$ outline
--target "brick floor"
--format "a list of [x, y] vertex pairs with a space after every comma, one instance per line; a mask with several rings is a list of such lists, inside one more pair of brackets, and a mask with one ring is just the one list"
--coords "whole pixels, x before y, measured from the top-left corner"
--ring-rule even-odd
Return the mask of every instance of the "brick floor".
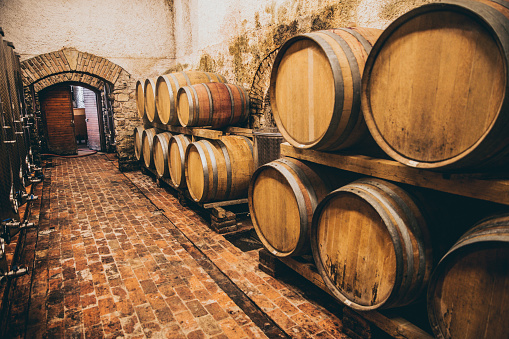
[[[12, 294], [16, 296], [8, 312], [6, 337], [53, 338], [251, 338], [275, 337], [274, 332], [257, 326], [251, 315], [257, 312], [276, 324], [275, 329], [287, 337], [304, 338], [342, 338], [340, 320], [325, 309], [303, 297], [296, 289], [269, 276], [258, 269], [258, 255], [256, 251], [242, 252], [223, 237], [210, 230], [205, 222], [193, 211], [180, 205], [177, 199], [140, 172], [121, 173], [112, 161], [102, 154], [79, 158], [54, 158], [52, 167], [46, 169], [39, 214], [34, 214], [31, 219], [39, 219], [39, 233], [27, 233], [27, 254], [22, 258], [28, 266], [33, 266], [31, 274], [13, 281]], [[230, 297], [231, 285], [240, 297]]]

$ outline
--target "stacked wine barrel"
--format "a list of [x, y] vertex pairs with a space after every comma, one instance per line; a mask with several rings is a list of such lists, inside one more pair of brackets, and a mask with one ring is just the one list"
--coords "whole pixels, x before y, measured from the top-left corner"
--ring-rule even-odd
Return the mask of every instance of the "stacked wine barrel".
[[32, 183], [32, 172], [36, 166], [33, 157], [31, 136], [33, 128], [34, 112], [28, 112], [23, 88], [19, 56], [14, 50], [14, 45], [3, 38], [4, 34], [0, 27], [0, 146], [0, 220], [16, 219], [18, 206], [26, 202], [26, 187]]
[[[302, 154], [320, 151], [359, 154], [360, 146], [374, 140], [387, 156], [409, 167], [438, 171], [473, 173], [495, 171], [508, 178], [509, 152], [509, 3], [504, 1], [461, 1], [443, 1], [418, 7], [397, 19], [385, 31], [363, 28], [341, 28], [302, 34], [289, 39], [280, 49], [272, 68], [270, 96], [275, 121], [285, 140]], [[436, 208], [436, 202], [419, 189], [374, 178], [356, 178], [349, 172], [337, 170], [335, 177], [344, 181], [334, 183], [314, 164], [286, 157], [262, 166], [254, 173], [249, 190], [249, 206], [254, 227], [267, 250], [277, 257], [296, 256], [312, 252], [316, 266], [329, 292], [348, 307], [361, 311], [400, 307], [421, 300], [428, 293], [428, 313], [433, 332], [438, 338], [508, 338], [509, 332], [506, 321], [509, 316], [507, 284], [509, 280], [507, 236], [509, 229], [507, 214], [482, 221], [468, 231], [478, 220], [473, 217], [457, 226], [456, 233], [465, 233], [448, 252], [439, 250], [444, 244], [441, 234], [449, 225], [441, 225], [440, 218], [454, 220], [454, 212]]]
[[192, 127], [204, 127], [221, 128], [243, 123], [247, 118], [249, 111], [249, 98], [245, 89], [240, 86], [228, 83], [224, 77], [216, 73], [196, 71], [188, 71], [166, 74], [159, 77], [136, 81], [136, 93], [137, 111], [140, 118], [149, 124], [158, 123], [165, 125]]
[[135, 156], [145, 167], [154, 171], [161, 178], [168, 178], [174, 187], [188, 191], [191, 198], [198, 203], [246, 198], [249, 181], [254, 170], [253, 147], [252, 141], [248, 138], [234, 135], [223, 136], [219, 139], [197, 139], [190, 134], [182, 134], [165, 131], [165, 126], [180, 126], [188, 128], [210, 128], [219, 129], [244, 123], [247, 119], [249, 112], [249, 98], [244, 88], [238, 85], [228, 84], [223, 76], [214, 73], [195, 71], [187, 71], [168, 74], [136, 82], [136, 95], [138, 114], [145, 124], [134, 129]]

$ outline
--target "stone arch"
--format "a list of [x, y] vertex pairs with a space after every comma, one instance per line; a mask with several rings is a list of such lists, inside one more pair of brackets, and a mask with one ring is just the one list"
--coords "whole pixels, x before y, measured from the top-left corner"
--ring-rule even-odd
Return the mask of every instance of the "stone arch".
[[21, 66], [24, 84], [27, 86], [57, 74], [68, 73], [76, 73], [89, 74], [114, 84], [117, 80], [123, 70], [123, 68], [104, 58], [90, 54], [85, 52], [81, 52], [73, 48], [65, 48], [58, 51], [42, 54], [22, 62]]
[[120, 170], [127, 170], [135, 167], [133, 131], [136, 126], [142, 124], [136, 112], [135, 95], [135, 81], [127, 71], [120, 66], [104, 58], [88, 53], [79, 51], [73, 48], [64, 48], [57, 51], [39, 55], [21, 62], [21, 69], [24, 86], [33, 86], [36, 92], [58, 83], [69, 82], [86, 84], [101, 91], [107, 81], [113, 88], [110, 98], [112, 100], [116, 148], [118, 154], [119, 166]]
[[34, 88], [35, 92], [38, 92], [57, 83], [70, 82], [85, 84], [91, 87], [100, 91], [104, 88], [104, 81], [96, 76], [91, 75], [82, 73], [70, 72], [65, 72], [67, 73], [54, 74], [44, 78], [34, 83]]

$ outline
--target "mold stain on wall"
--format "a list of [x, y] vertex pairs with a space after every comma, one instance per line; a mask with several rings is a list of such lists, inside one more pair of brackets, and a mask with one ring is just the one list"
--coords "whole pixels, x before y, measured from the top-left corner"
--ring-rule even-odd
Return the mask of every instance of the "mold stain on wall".
[[[204, 48], [198, 54], [188, 55], [185, 59], [177, 60], [183, 64], [177, 64], [174, 69], [180, 70], [185, 68], [216, 72], [225, 76], [230, 82], [239, 84], [250, 90], [259, 65], [269, 53], [279, 47], [290, 38], [296, 35], [313, 31], [341, 27], [347, 27], [356, 26], [357, 21], [363, 22], [363, 17], [367, 16], [376, 27], [385, 26], [405, 12], [431, 0], [387, 0], [380, 2], [373, 0], [292, 0], [283, 1], [274, 0], [258, 11], [253, 12], [251, 19], [243, 19], [233, 32], [229, 31], [225, 36], [224, 43]], [[267, 67], [265, 71], [269, 73], [271, 69]], [[232, 15], [238, 12], [232, 11]]]

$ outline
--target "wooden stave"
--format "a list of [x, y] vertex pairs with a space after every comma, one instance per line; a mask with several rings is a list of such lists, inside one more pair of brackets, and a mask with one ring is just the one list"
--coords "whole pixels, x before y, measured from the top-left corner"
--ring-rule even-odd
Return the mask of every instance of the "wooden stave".
[[150, 123], [156, 122], [160, 122], [157, 109], [155, 96], [156, 94], [155, 89], [156, 91], [156, 84], [157, 78], [149, 78], [145, 80], [144, 87], [144, 96], [145, 116]]
[[216, 141], [221, 149], [223, 155], [228, 161], [226, 162], [227, 168], [227, 173], [230, 174], [231, 179], [227, 178], [227, 189], [225, 194], [225, 198], [232, 199], [246, 198], [250, 179], [254, 171], [254, 155], [253, 142], [249, 138], [242, 136], [228, 136]]
[[[159, 133], [154, 136], [153, 143], [153, 161], [156, 172], [159, 178], [167, 178], [169, 175], [168, 160], [169, 142], [173, 135], [169, 132], [162, 132], [164, 133]], [[158, 158], [159, 151], [158, 148], [162, 149], [161, 150], [162, 159]], [[162, 163], [162, 168], [160, 167]]]
[[[269, 163], [262, 165], [254, 172], [249, 186], [248, 197], [248, 201], [252, 222], [260, 240], [266, 249], [275, 256], [282, 257], [296, 256], [310, 253], [309, 234], [312, 222], [312, 216], [318, 204], [332, 189], [330, 183], [319, 175], [317, 171], [301, 161], [291, 158], [280, 158]], [[259, 223], [257, 222], [253, 199], [255, 183], [259, 175], [268, 168], [273, 168], [283, 175], [294, 194], [296, 199], [299, 212], [300, 227], [300, 235], [296, 245], [292, 250], [285, 252], [277, 249], [277, 246], [269, 242], [264, 235]]]
[[[172, 182], [176, 187], [181, 188], [186, 187], [185, 164], [185, 158], [186, 150], [188, 146], [191, 142], [189, 138], [182, 134], [174, 135], [170, 140], [170, 142], [168, 154], [170, 154], [172, 147], [177, 147], [179, 155], [180, 162], [178, 163], [170, 162], [170, 158], [168, 157], [168, 163], [170, 175]], [[173, 174], [172, 167], [174, 166], [180, 168], [180, 180], [177, 180]]]
[[[360, 106], [361, 73], [358, 69], [359, 65], [350, 46], [343, 38], [329, 30], [324, 30], [298, 35], [286, 41], [280, 49], [275, 59], [271, 74], [269, 91], [271, 106], [274, 115], [274, 119], [279, 130], [287, 142], [296, 148], [322, 150], [327, 151], [334, 151], [352, 147], [368, 137], [369, 135]], [[323, 50], [327, 57], [334, 75], [335, 89], [336, 87], [334, 111], [328, 128], [325, 133], [313, 142], [306, 144], [300, 143], [291, 136], [284, 127], [279, 115], [279, 112], [276, 106], [275, 90], [278, 67], [282, 60], [286, 51], [296, 42], [304, 39], [309, 39], [317, 44]], [[320, 36], [320, 34], [332, 37], [337, 43], [346, 48], [347, 57], [354, 80], [354, 96], [356, 97], [351, 108], [354, 113], [350, 115], [347, 124], [346, 132], [340, 130], [340, 126], [344, 102], [342, 77], [340, 64], [335, 54], [331, 49], [329, 44]], [[365, 50], [368, 55], [373, 43], [372, 37], [366, 38], [362, 35], [372, 31], [372, 35], [380, 35], [381, 30], [364, 28], [360, 29], [354, 28], [340, 28], [334, 30], [344, 31], [355, 37]], [[362, 36], [362, 40], [358, 39]]]
[[[384, 152], [397, 161], [411, 167], [435, 170], [454, 171], [468, 169], [481, 169], [492, 168], [501, 164], [505, 165], [509, 156], [509, 141], [504, 132], [509, 123], [509, 113], [500, 118], [500, 112], [509, 112], [509, 33], [505, 28], [509, 23], [509, 13], [507, 4], [502, 1], [476, 0], [469, 1], [441, 0], [439, 2], [427, 4], [409, 11], [394, 21], [382, 33], [373, 47], [365, 65], [365, 74], [362, 79], [361, 104], [365, 120], [372, 137]], [[379, 133], [370, 112], [369, 100], [367, 92], [370, 72], [384, 42], [402, 25], [416, 16], [425, 13], [444, 9], [455, 9], [460, 13], [476, 17], [492, 35], [496, 40], [504, 55], [506, 84], [504, 98], [497, 117], [493, 121], [489, 130], [474, 144], [467, 150], [456, 156], [442, 161], [430, 162], [421, 162], [407, 157], [391, 148], [384, 140], [383, 136]], [[501, 8], [505, 13], [501, 13]]]
[[[319, 203], [313, 217], [313, 222], [311, 230], [311, 247], [316, 266], [326, 285], [336, 299], [351, 308], [361, 311], [367, 311], [384, 308], [391, 308], [403, 306], [412, 303], [421, 296], [430, 277], [433, 261], [431, 250], [431, 242], [426, 225], [421, 223], [426, 221], [417, 204], [419, 202], [412, 195], [393, 184], [380, 179], [364, 178], [333, 191]], [[340, 292], [331, 280], [325, 270], [322, 259], [317, 249], [319, 245], [317, 240], [318, 224], [322, 213], [328, 202], [338, 194], [351, 193], [360, 197], [376, 210], [387, 226], [392, 217], [389, 212], [394, 213], [394, 204], [402, 201], [410, 203], [405, 208], [395, 207], [404, 211], [409, 208], [418, 214], [420, 222], [411, 224], [421, 226], [416, 230], [403, 229], [397, 225], [391, 229], [387, 229], [393, 241], [394, 250], [396, 255], [396, 277], [390, 295], [380, 303], [373, 305], [361, 305], [350, 300]], [[384, 196], [379, 193], [388, 187], [387, 197], [394, 196], [395, 191], [406, 195], [405, 200], [383, 201], [376, 201]], [[408, 231], [417, 231], [417, 236], [421, 236], [417, 260], [408, 254], [412, 252], [414, 242], [417, 237]], [[416, 261], [419, 265], [416, 275], [413, 272]], [[364, 193], [358, 189], [364, 189], [368, 186], [372, 187]], [[404, 278], [411, 275], [410, 280]]]
[[[201, 140], [191, 143], [186, 150], [185, 172], [186, 180], [186, 186], [193, 200], [197, 202], [205, 202], [214, 200], [219, 179], [218, 176], [216, 157], [214, 153], [215, 147], [209, 140]], [[203, 186], [203, 191], [199, 197], [192, 187], [193, 186], [190, 182], [190, 177], [192, 173], [192, 169], [189, 168], [188, 161], [190, 152], [195, 148], [198, 153], [202, 165], [204, 185]], [[210, 184], [211, 180], [213, 184]]]
[[[186, 184], [189, 193], [193, 200], [197, 202], [206, 202], [236, 199], [247, 195], [248, 179], [245, 191], [232, 188], [238, 183], [233, 183], [233, 163], [237, 163], [240, 166], [246, 166], [246, 160], [248, 167], [254, 170], [254, 159], [253, 155], [252, 142], [247, 138], [239, 136], [229, 136], [219, 140], [200, 140], [196, 142], [190, 143], [186, 150], [185, 161], [185, 170]], [[189, 154], [195, 149], [197, 150], [202, 165], [204, 184], [202, 195], [198, 196], [193, 190], [189, 180], [191, 170], [188, 165]], [[246, 143], [245, 147], [249, 150], [250, 157], [239, 159], [237, 155], [229, 149], [224, 141], [229, 138], [242, 138]], [[226, 171], [219, 170], [224, 166]]]
[[[177, 105], [177, 113], [178, 119], [181, 125], [186, 127], [210, 126], [213, 128], [219, 128], [244, 122], [249, 114], [249, 97], [245, 89], [240, 86], [234, 84], [218, 83], [202, 83], [181, 87], [177, 94], [177, 102], [182, 95], [186, 96], [189, 103], [189, 112], [186, 112], [188, 119], [184, 119], [179, 105]], [[222, 95], [226, 95], [226, 92], [230, 99], [230, 104], [227, 108], [220, 99]], [[224, 112], [230, 111], [230, 114], [218, 119], [216, 114]], [[201, 98], [206, 96], [207, 100]]]
[[143, 152], [142, 143], [142, 135], [144, 130], [144, 126], [143, 125], [135, 127], [134, 132], [134, 145], [135, 157], [137, 161], [140, 161], [142, 157], [142, 150]]
[[[184, 86], [190, 86], [197, 83], [210, 82], [219, 82], [226, 83], [227, 81], [225, 77], [217, 73], [196, 71], [180, 72], [176, 72], [160, 76], [157, 78], [155, 88], [156, 107], [158, 112], [158, 117], [163, 124], [174, 125], [179, 125], [176, 102], [178, 90]], [[166, 107], [163, 103], [162, 96], [167, 94], [169, 98], [169, 107]], [[166, 93], [161, 93], [163, 87], [163, 83], [166, 87]]]
[[145, 129], [142, 134], [142, 150], [143, 148], [142, 155], [145, 167], [150, 168], [154, 168], [153, 155], [153, 141], [155, 134], [156, 136], [156, 131], [154, 128], [146, 129]]
[[145, 118], [145, 81], [143, 80], [137, 80], [136, 85], [135, 91], [136, 97], [136, 104], [138, 116], [141, 120]]
[[[444, 330], [440, 322], [441, 318], [435, 311], [435, 303], [434, 294], [445, 275], [445, 271], [449, 271], [449, 269], [467, 255], [480, 251], [488, 249], [505, 249], [509, 248], [509, 214], [504, 214], [491, 216], [480, 221], [473, 226], [458, 239], [458, 240], [442, 258], [434, 270], [428, 285], [427, 294], [427, 304], [428, 318], [433, 332], [437, 338], [451, 338], [451, 334]], [[505, 336], [508, 333], [506, 329]], [[487, 330], [484, 326], [483, 330]]]

